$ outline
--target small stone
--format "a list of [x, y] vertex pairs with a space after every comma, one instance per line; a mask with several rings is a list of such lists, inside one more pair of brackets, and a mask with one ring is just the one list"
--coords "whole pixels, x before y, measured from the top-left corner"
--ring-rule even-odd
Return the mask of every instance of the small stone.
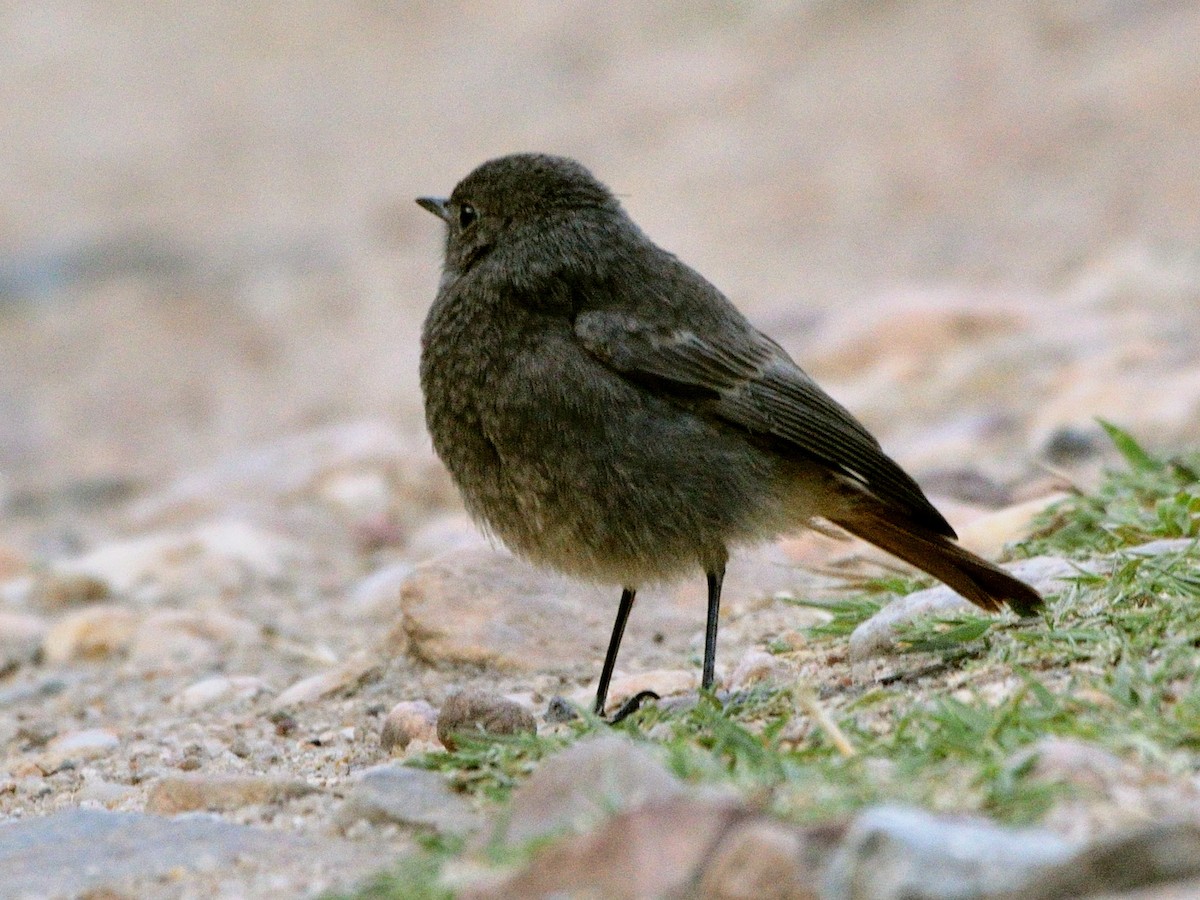
[[612, 734], [583, 740], [544, 760], [513, 793], [507, 817], [501, 818], [496, 837], [500, 841], [516, 845], [564, 829], [580, 829], [617, 810], [678, 796], [683, 790], [682, 785], [651, 752], [627, 739]]
[[361, 649], [348, 658], [341, 664], [329, 671], [307, 678], [295, 683], [281, 693], [274, 702], [273, 707], [278, 710], [290, 706], [299, 705], [312, 702], [340, 692], [350, 692], [379, 671], [380, 663], [376, 657], [367, 651]]
[[480, 820], [468, 801], [452, 791], [445, 778], [434, 771], [390, 765], [381, 765], [362, 772], [337, 815], [338, 825], [344, 829], [362, 819], [374, 824], [392, 823], [429, 829], [444, 833], [462, 833], [479, 828]]
[[64, 733], [49, 741], [37, 760], [37, 765], [44, 771], [56, 771], [68, 763], [78, 763], [103, 757], [120, 746], [120, 740], [114, 731], [101, 728], [95, 728]]
[[437, 719], [437, 737], [447, 749], [456, 750], [455, 736], [514, 735], [522, 732], [536, 734], [536, 723], [531, 713], [520, 705], [494, 694], [474, 690], [458, 692], [452, 695], [444, 702]]
[[58, 571], [51, 570], [36, 579], [32, 599], [44, 606], [53, 608], [86, 603], [96, 603], [110, 598], [111, 591], [107, 583], [95, 575], [86, 572]]
[[431, 704], [424, 700], [398, 702], [389, 712], [384, 720], [380, 736], [381, 748], [386, 751], [403, 750], [414, 740], [431, 741], [437, 739], [437, 726], [438, 714]]
[[178, 534], [152, 534], [103, 545], [81, 556], [55, 562], [46, 573], [40, 584], [40, 596], [48, 603], [67, 604], [127, 595], [144, 582], [157, 578], [184, 554], [186, 541]]
[[697, 897], [706, 900], [819, 900], [820, 880], [816, 871], [805, 866], [803, 835], [799, 830], [765, 819], [761, 819], [734, 826], [712, 852], [699, 883]]
[[216, 776], [193, 775], [189, 776], [169, 776], [159, 779], [150, 790], [146, 805], [147, 812], [166, 815], [202, 810], [215, 811], [229, 811], [252, 805], [277, 804], [316, 792], [317, 788], [297, 779], [281, 779], [262, 776]]
[[269, 690], [269, 686], [261, 679], [253, 676], [215, 676], [194, 683], [176, 695], [176, 702], [185, 709], [196, 709], [220, 702], [252, 699]]
[[897, 806], [878, 806], [857, 815], [840, 847], [832, 856], [825, 871], [822, 897], [835, 900], [869, 897], [873, 900], [943, 900], [947, 898], [989, 897], [1006, 894], [1028, 898], [1028, 885], [1073, 856], [1074, 847], [1048, 830], [1036, 828], [1019, 830], [1002, 828], [983, 818], [940, 816], [922, 810]]
[[126, 651], [132, 640], [136, 625], [134, 612], [116, 605], [104, 604], [83, 609], [66, 615], [51, 626], [43, 642], [43, 651], [47, 662], [52, 664], [61, 663], [76, 659], [95, 659]]
[[128, 801], [137, 796], [137, 790], [131, 786], [110, 781], [97, 777], [89, 777], [84, 780], [83, 786], [76, 792], [75, 799], [80, 805], [91, 803], [107, 808], [112, 808]]
[[578, 719], [580, 715], [575, 706], [569, 701], [558, 695], [554, 695], [549, 701], [543, 718], [547, 724], [560, 724]]
[[732, 691], [744, 690], [757, 682], [784, 677], [788, 668], [778, 657], [757, 649], [752, 649], [747, 651], [739, 661], [726, 682], [728, 689]]

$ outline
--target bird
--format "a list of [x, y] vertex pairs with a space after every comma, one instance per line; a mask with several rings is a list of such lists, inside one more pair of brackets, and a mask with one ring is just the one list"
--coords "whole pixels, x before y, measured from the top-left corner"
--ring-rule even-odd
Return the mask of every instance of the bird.
[[762, 542], [806, 527], [826, 528], [829, 522], [932, 575], [984, 610], [1033, 615], [1044, 602], [1035, 589], [959, 545], [950, 524], [868, 430], [698, 272], [656, 244], [635, 224], [611, 190], [574, 159], [541, 153], [516, 153], [487, 160], [459, 181], [448, 197], [421, 197], [415, 202], [445, 222], [442, 276], [421, 332], [420, 381], [429, 436], [475, 522], [521, 558], [568, 575], [622, 589], [592, 709], [602, 717], [620, 646], [639, 588], [702, 571], [708, 581], [702, 691], [713, 690], [721, 591], [730, 548]]

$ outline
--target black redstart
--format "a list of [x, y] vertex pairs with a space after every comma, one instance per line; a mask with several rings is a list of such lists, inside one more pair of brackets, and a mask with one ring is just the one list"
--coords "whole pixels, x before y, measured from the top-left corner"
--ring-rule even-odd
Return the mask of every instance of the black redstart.
[[603, 184], [570, 158], [520, 153], [485, 162], [460, 182], [448, 199], [421, 198], [416, 202], [446, 222], [445, 260], [438, 293], [423, 327], [421, 373], [428, 429], [472, 516], [522, 558], [583, 578], [624, 587], [594, 704], [601, 715], [622, 635], [638, 588], [700, 568], [708, 577], [708, 609], [702, 687], [713, 685], [719, 601], [729, 548], [801, 528], [817, 518], [833, 523], [936, 577], [985, 610], [998, 611], [1004, 602], [1024, 616], [1043, 602], [1035, 590], [954, 543], [955, 532], [912, 480], [853, 416], [817, 386], [775, 342], [761, 333], [705, 278], [650, 241]]

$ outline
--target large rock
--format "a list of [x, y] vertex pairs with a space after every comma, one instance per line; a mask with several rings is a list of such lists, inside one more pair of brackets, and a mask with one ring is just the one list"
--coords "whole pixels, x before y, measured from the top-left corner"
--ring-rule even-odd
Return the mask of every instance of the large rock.
[[965, 900], [1019, 894], [1040, 875], [1050, 871], [1073, 856], [1074, 846], [1044, 829], [1010, 830], [980, 818], [942, 817], [917, 809], [882, 805], [862, 812], [853, 822], [842, 845], [829, 862], [825, 875], [824, 897], [828, 900]]
[[619, 813], [587, 833], [566, 835], [538, 851], [526, 866], [499, 884], [484, 886], [462, 893], [469, 900], [522, 900], [533, 897], [602, 897], [614, 900], [638, 900], [650, 897], [686, 896], [686, 887], [693, 882], [716, 842], [735, 823], [748, 817], [744, 808], [730, 801], [704, 800], [676, 796]]
[[[416, 567], [396, 588], [402, 621], [389, 643], [435, 665], [486, 665], [511, 673], [599, 671], [619, 601], [620, 588], [590, 585], [530, 566], [503, 551], [477, 548], [445, 554]], [[676, 662], [688, 651], [689, 639], [703, 631], [706, 591], [704, 575], [698, 568], [693, 577], [640, 592], [622, 647], [621, 663]], [[770, 603], [770, 598], [779, 591], [805, 592], [816, 579], [795, 566], [782, 545], [768, 545], [736, 552], [730, 562], [723, 595], [722, 615], [733, 617]], [[371, 607], [382, 612], [386, 607], [376, 596]]]
[[[172, 818], [136, 813], [73, 809], [47, 816], [0, 823], [0, 895], [7, 897], [72, 897], [91, 891], [96, 896], [179, 896], [180, 883], [190, 885], [186, 895], [225, 896], [309, 896], [311, 892], [346, 882], [377, 862], [378, 848], [332, 840], [327, 835], [314, 839], [290, 833], [243, 826], [204, 816]], [[263, 877], [256, 890], [246, 887]], [[167, 892], [162, 878], [174, 885]]]

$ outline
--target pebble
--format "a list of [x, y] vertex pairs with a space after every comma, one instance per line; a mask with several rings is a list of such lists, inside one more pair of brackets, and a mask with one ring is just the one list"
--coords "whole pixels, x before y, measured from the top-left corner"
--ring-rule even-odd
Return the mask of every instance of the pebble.
[[110, 781], [98, 777], [90, 776], [85, 778], [83, 784], [75, 794], [75, 800], [81, 805], [92, 804], [107, 808], [112, 808], [130, 801], [137, 796], [137, 789], [128, 785]]
[[443, 515], [432, 518], [416, 529], [407, 542], [405, 549], [408, 556], [416, 560], [428, 560], [450, 553], [459, 553], [469, 550], [488, 550], [493, 546], [467, 516], [461, 513], [453, 515]]
[[456, 750], [455, 736], [479, 737], [485, 735], [501, 736], [523, 733], [536, 734], [536, 723], [531, 713], [519, 704], [500, 696], [481, 691], [470, 690], [453, 693], [444, 703], [438, 714], [436, 730], [437, 737], [448, 750]]
[[52, 624], [44, 639], [43, 650], [47, 662], [53, 664], [79, 659], [97, 659], [126, 651], [132, 642], [136, 626], [136, 617], [132, 611], [114, 604], [101, 604], [69, 613]]
[[507, 815], [498, 819], [496, 841], [520, 845], [533, 839], [565, 829], [578, 830], [617, 810], [674, 797], [682, 793], [683, 787], [653, 753], [625, 738], [613, 734], [583, 740], [542, 761], [530, 776], [513, 791]]
[[253, 676], [214, 676], [191, 684], [176, 695], [175, 702], [183, 708], [192, 710], [215, 704], [219, 702], [252, 699], [270, 690], [269, 686], [261, 679]]
[[120, 746], [120, 739], [114, 731], [102, 728], [94, 728], [63, 733], [49, 741], [42, 752], [36, 758], [35, 764], [44, 771], [49, 772], [58, 770], [68, 763], [76, 764], [106, 756]]
[[328, 671], [303, 679], [287, 688], [275, 699], [273, 707], [278, 710], [315, 701], [343, 691], [350, 692], [379, 671], [381, 664], [376, 655], [360, 649], [339, 665]]
[[443, 833], [461, 833], [477, 830], [482, 820], [464, 797], [452, 791], [444, 776], [433, 771], [394, 765], [380, 765], [366, 770], [358, 776], [337, 815], [339, 827], [346, 829], [361, 819], [374, 824], [390, 823], [433, 830]]
[[178, 565], [178, 561], [186, 550], [186, 538], [172, 533], [146, 535], [105, 544], [81, 556], [54, 562], [38, 585], [44, 602], [58, 604], [86, 602], [114, 595], [127, 595], [144, 582], [162, 577], [166, 571]]
[[425, 700], [400, 701], [390, 710], [384, 720], [380, 735], [380, 747], [386, 751], [404, 750], [415, 740], [430, 742], [436, 740], [438, 713], [436, 709]]
[[168, 815], [201, 810], [216, 811], [229, 811], [252, 805], [277, 804], [313, 793], [319, 790], [303, 780], [283, 779], [265, 776], [203, 775], [161, 777], [151, 788], [146, 803], [146, 812]]

